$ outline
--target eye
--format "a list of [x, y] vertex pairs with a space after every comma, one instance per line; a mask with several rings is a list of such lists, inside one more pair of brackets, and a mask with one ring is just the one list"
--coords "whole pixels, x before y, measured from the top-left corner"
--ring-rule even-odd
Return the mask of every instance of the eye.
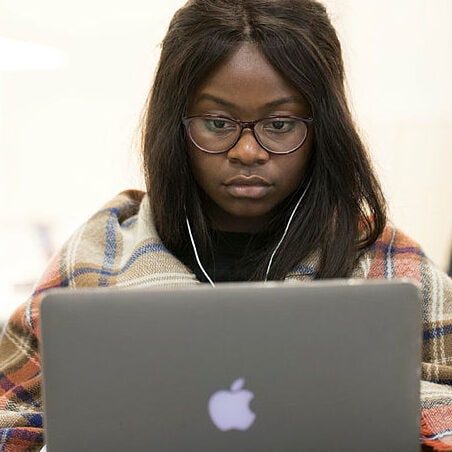
[[272, 127], [278, 130], [280, 130], [284, 128], [285, 124], [285, 122], [283, 121], [273, 121], [272, 123]]
[[234, 130], [235, 130], [236, 127], [234, 123], [225, 119], [220, 118], [210, 119], [205, 118], [204, 120], [203, 118], [204, 124], [205, 126], [208, 131], [217, 132], [228, 132]]
[[225, 121], [216, 119], [218, 120], [213, 120], [209, 122], [212, 124], [212, 127], [220, 129], [225, 127], [226, 123]]
[[264, 121], [262, 125], [263, 130], [267, 133], [287, 133], [292, 132], [296, 124], [294, 120], [283, 118], [273, 118]]

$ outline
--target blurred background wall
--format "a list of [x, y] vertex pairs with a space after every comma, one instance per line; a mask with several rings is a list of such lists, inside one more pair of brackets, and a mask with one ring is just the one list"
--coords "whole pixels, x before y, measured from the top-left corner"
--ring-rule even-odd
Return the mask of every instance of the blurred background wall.
[[[51, 255], [75, 228], [116, 193], [127, 188], [143, 188], [140, 166], [138, 124], [159, 54], [159, 45], [171, 16], [184, 0], [109, 2], [102, 0], [83, 0], [64, 2], [56, 0], [1, 0], [0, 8], [0, 320], [6, 317], [16, 305], [25, 300]], [[452, 2], [448, 0], [327, 0], [326, 4], [342, 40], [348, 75], [350, 98], [356, 121], [372, 155], [390, 204], [391, 216], [395, 223], [422, 244], [428, 255], [443, 269], [447, 268], [452, 238], [452, 114], [452, 64], [450, 50], [452, 46]]]

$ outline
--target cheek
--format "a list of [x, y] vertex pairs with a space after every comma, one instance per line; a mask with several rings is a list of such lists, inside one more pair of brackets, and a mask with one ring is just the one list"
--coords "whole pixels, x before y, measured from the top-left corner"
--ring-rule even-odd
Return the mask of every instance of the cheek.
[[190, 149], [190, 166], [194, 177], [196, 182], [203, 188], [205, 188], [214, 182], [215, 178], [215, 174], [217, 174], [219, 165], [220, 164], [219, 159], [225, 156], [217, 155], [213, 155], [202, 153], [196, 149]]
[[289, 190], [295, 190], [300, 184], [303, 180], [309, 160], [310, 156], [308, 152], [301, 151], [297, 156], [297, 153], [286, 156], [282, 156], [278, 157], [280, 161], [279, 164], [280, 173], [282, 176], [282, 180], [288, 191]]

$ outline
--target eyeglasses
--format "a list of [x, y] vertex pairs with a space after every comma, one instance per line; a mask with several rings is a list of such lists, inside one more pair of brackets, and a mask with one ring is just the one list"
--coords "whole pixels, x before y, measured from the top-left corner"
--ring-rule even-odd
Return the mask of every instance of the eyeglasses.
[[306, 140], [308, 132], [308, 124], [312, 122], [314, 118], [304, 118], [287, 115], [267, 117], [253, 121], [245, 122], [226, 117], [214, 115], [186, 116], [182, 120], [191, 141], [200, 150], [212, 154], [223, 153], [228, 151], [234, 147], [240, 139], [244, 129], [250, 129], [259, 145], [268, 152], [276, 154], [288, 154], [300, 148]]

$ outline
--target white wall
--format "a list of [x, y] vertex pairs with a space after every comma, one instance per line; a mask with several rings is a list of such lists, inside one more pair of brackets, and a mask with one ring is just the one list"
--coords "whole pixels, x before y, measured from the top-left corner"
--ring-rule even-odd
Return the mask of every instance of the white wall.
[[452, 242], [452, 68], [451, 50], [452, 46], [452, 2], [448, 0], [427, 1], [423, 0], [343, 0], [341, 9], [337, 11], [349, 74], [348, 78], [352, 101], [358, 122], [368, 143], [388, 197], [393, 221], [421, 243], [431, 258], [443, 268], [447, 268]]
[[[68, 2], [53, 0], [3, 0], [0, 4], [0, 190], [1, 196], [0, 233], [0, 317], [9, 313], [12, 307], [23, 300], [52, 252], [74, 228], [117, 192], [127, 188], [143, 186], [139, 163], [137, 126], [159, 52], [158, 46], [172, 13], [183, 1], [152, 2], [141, 0], [114, 3], [103, 0], [83, 0]], [[433, 260], [446, 269], [452, 237], [452, 212], [449, 205], [452, 195], [451, 110], [452, 102], [450, 49], [452, 45], [452, 2], [448, 0], [328, 0], [327, 4], [342, 37], [352, 101], [357, 121], [370, 148], [390, 202], [392, 216], [397, 224], [422, 243]], [[27, 55], [16, 49], [16, 61], [7, 66], [1, 37], [42, 45]]]

